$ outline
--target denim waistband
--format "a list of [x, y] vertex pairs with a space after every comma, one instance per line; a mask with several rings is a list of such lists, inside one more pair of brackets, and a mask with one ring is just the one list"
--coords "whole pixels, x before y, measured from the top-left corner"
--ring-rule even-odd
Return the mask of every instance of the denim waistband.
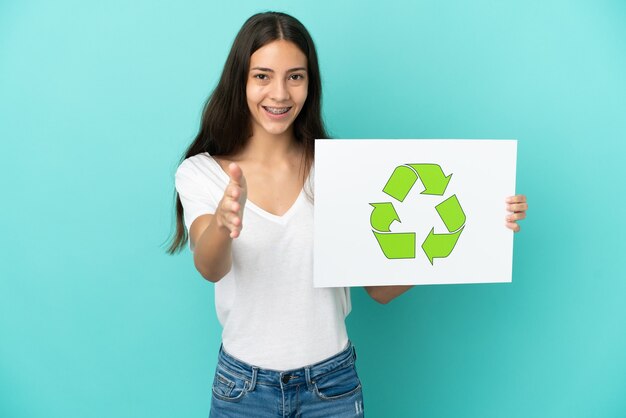
[[217, 368], [225, 368], [228, 372], [239, 375], [243, 379], [249, 380], [251, 389], [258, 383], [268, 385], [273, 385], [282, 387], [303, 384], [311, 385], [315, 379], [334, 370], [352, 365], [356, 360], [356, 352], [352, 344], [349, 340], [347, 345], [340, 353], [314, 364], [302, 368], [284, 371], [265, 369], [251, 365], [242, 361], [227, 353], [221, 345], [220, 347]]

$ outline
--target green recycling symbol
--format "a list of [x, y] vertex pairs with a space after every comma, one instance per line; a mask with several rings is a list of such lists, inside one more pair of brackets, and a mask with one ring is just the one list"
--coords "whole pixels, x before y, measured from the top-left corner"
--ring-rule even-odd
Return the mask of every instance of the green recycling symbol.
[[[419, 178], [426, 189], [420, 194], [443, 196], [453, 174], [446, 176], [439, 164], [406, 164], [396, 167], [383, 189], [383, 192], [402, 203]], [[391, 232], [390, 227], [394, 221], [401, 222], [392, 202], [369, 203], [374, 208], [370, 217], [370, 223], [375, 237], [385, 256], [389, 259], [407, 259], [416, 257], [416, 234], [411, 232]], [[434, 258], [446, 258], [451, 254], [465, 226], [466, 216], [455, 194], [435, 206], [436, 210], [447, 229], [448, 233], [435, 233], [433, 227], [421, 247], [432, 265]]]

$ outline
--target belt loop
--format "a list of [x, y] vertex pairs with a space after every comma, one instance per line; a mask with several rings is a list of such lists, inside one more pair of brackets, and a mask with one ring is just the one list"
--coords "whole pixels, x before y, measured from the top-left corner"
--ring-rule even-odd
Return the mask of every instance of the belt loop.
[[247, 390], [251, 392], [255, 389], [257, 378], [259, 368], [255, 366], [252, 366], [252, 375], [249, 390]]
[[305, 378], [308, 390], [311, 391], [313, 390], [313, 383], [311, 379], [311, 371], [310, 367], [306, 367], [305, 370]]
[[356, 362], [357, 358], [357, 357], [356, 349], [353, 344], [352, 346], [353, 356], [353, 361]]

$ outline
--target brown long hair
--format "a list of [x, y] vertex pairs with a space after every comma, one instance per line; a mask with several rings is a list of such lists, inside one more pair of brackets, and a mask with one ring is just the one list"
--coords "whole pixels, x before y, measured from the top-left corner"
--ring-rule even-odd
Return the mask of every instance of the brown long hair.
[[[261, 47], [276, 40], [286, 40], [294, 43], [307, 56], [309, 82], [307, 99], [294, 123], [294, 134], [296, 141], [303, 145], [302, 175], [305, 180], [314, 161], [314, 139], [328, 137], [321, 115], [322, 90], [317, 53], [312, 39], [306, 28], [295, 18], [282, 12], [266, 12], [251, 16], [244, 24], [235, 38], [218, 84], [205, 103], [199, 132], [180, 160], [181, 164], [185, 159], [204, 152], [214, 155], [226, 156], [235, 154], [245, 146], [250, 135], [250, 115], [246, 99], [246, 83], [251, 55]], [[189, 237], [183, 219], [183, 207], [177, 192], [175, 190], [176, 228], [166, 253], [173, 254], [183, 249]]]

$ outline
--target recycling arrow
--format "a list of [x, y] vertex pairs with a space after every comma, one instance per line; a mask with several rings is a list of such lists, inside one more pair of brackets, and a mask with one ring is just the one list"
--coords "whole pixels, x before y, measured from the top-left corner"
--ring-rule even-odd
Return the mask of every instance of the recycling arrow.
[[371, 203], [370, 205], [374, 207], [374, 209], [371, 214], [370, 221], [372, 227], [377, 230], [383, 232], [389, 232], [391, 223], [396, 219], [400, 223], [400, 219], [392, 203], [386, 202], [381, 203]]
[[434, 228], [432, 228], [428, 236], [422, 245], [422, 248], [426, 254], [432, 266], [434, 258], [444, 258], [449, 256], [454, 248], [463, 229], [463, 227], [456, 232], [451, 234], [434, 234]]
[[373, 232], [385, 256], [390, 259], [398, 259], [415, 258], [415, 233], [395, 233], [385, 234], [374, 231]]
[[[403, 202], [419, 178], [425, 188], [420, 194], [443, 196], [451, 179], [452, 174], [446, 176], [439, 164], [422, 163], [418, 164], [404, 164], [396, 167], [384, 187], [383, 192], [397, 200]], [[392, 202], [369, 203], [373, 208], [370, 218], [370, 224], [374, 235], [385, 257], [392, 259], [416, 258], [416, 237], [414, 232], [391, 232], [391, 226], [394, 221], [401, 222]], [[434, 207], [449, 232], [436, 234], [433, 227], [421, 246], [432, 266], [435, 258], [445, 258], [449, 256], [454, 248], [465, 226], [466, 216], [456, 195], [453, 195]]]
[[409, 192], [417, 179], [417, 175], [414, 170], [406, 166], [397, 166], [382, 191], [402, 203]]
[[435, 207], [437, 211], [449, 232], [453, 232], [459, 230], [464, 224], [466, 220], [466, 217], [455, 194]]
[[437, 164], [409, 164], [418, 174], [424, 185], [425, 189], [421, 194], [434, 195], [443, 195], [452, 176], [452, 174], [446, 177], [441, 167]]
[[409, 192], [419, 177], [424, 185], [425, 189], [421, 194], [432, 195], [443, 195], [450, 181], [452, 174], [446, 176], [441, 168], [438, 164], [409, 164], [396, 167], [394, 171], [383, 189], [385, 193], [399, 201], [403, 202]]

